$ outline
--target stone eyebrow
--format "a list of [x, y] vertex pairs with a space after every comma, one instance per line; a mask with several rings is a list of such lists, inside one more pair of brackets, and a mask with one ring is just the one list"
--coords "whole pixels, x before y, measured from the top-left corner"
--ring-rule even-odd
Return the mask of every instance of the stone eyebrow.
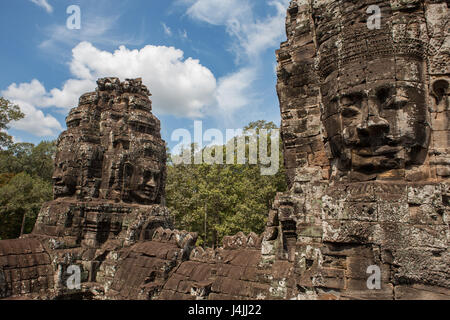
[[357, 99], [361, 99], [366, 95], [365, 92], [357, 91], [349, 91], [335, 95], [334, 99], [336, 99], [340, 104], [342, 99], [347, 98], [353, 100]]

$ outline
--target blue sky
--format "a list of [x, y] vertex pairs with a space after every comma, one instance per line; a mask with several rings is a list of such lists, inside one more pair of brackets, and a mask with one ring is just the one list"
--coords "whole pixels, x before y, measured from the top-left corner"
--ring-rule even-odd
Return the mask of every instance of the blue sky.
[[[284, 20], [289, 0], [175, 0], [171, 1], [151, 0], [0, 0], [0, 95], [18, 104], [26, 114], [25, 119], [13, 124], [9, 132], [17, 141], [38, 143], [43, 140], [55, 139], [66, 127], [64, 120], [69, 110], [76, 106], [80, 95], [95, 89], [95, 81], [98, 77], [115, 76], [123, 79], [141, 77], [152, 93], [153, 111], [161, 120], [163, 137], [171, 148], [178, 143], [170, 139], [172, 132], [180, 127], [193, 131], [194, 120], [203, 120], [203, 129], [216, 128], [220, 130], [241, 128], [251, 121], [263, 119], [279, 124], [280, 119], [278, 99], [276, 94], [275, 51], [285, 39]], [[81, 30], [70, 30], [65, 25], [70, 15], [65, 12], [70, 5], [78, 5], [81, 12]]]

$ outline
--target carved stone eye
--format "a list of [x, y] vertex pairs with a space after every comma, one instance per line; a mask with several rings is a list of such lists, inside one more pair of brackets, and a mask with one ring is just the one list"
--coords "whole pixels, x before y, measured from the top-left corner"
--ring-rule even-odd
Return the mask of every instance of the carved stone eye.
[[352, 106], [359, 107], [363, 98], [362, 94], [356, 93], [351, 93], [353, 94], [348, 94], [343, 96], [340, 100], [340, 102], [343, 107]]
[[408, 98], [400, 96], [394, 95], [396, 96], [391, 97], [385, 101], [382, 105], [382, 108], [385, 109], [402, 109], [408, 102], [409, 101]]
[[346, 106], [352, 105], [354, 102], [354, 98], [353, 100], [351, 96], [346, 96], [342, 98], [341, 99], [341, 105]]
[[360, 94], [356, 93], [352, 94], [349, 94], [344, 96], [340, 99], [341, 111], [341, 115], [346, 118], [349, 118], [354, 117], [359, 114], [361, 106], [362, 98], [364, 97]]
[[346, 118], [350, 118], [355, 116], [359, 113], [357, 109], [350, 107], [346, 107], [342, 109], [341, 114], [342, 116]]
[[383, 104], [388, 100], [390, 93], [390, 89], [388, 88], [382, 88], [378, 90], [376, 95], [378, 100], [381, 104]]

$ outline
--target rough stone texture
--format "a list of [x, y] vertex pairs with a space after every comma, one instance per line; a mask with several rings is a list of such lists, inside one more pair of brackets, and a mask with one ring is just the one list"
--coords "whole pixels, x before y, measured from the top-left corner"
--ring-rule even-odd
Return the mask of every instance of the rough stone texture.
[[[447, 178], [445, 157], [448, 153], [448, 57], [449, 53], [448, 32], [448, 9], [446, 1], [312, 1], [293, 1], [288, 11], [287, 26], [288, 41], [284, 43], [278, 53], [278, 91], [281, 105], [283, 136], [290, 184], [294, 185], [295, 179], [315, 171], [324, 181], [329, 179], [346, 182], [381, 180], [433, 181]], [[380, 6], [382, 13], [381, 30], [369, 30], [366, 24], [366, 9], [373, 4]]]
[[12, 296], [22, 296], [29, 295], [30, 297], [37, 296], [45, 297], [49, 289], [53, 288], [54, 280], [54, 273], [52, 269], [50, 256], [45, 250], [39, 241], [33, 240], [13, 240], [9, 241], [0, 241], [0, 299]]
[[154, 299], [160, 292], [172, 273], [174, 268], [179, 266], [181, 262], [188, 259], [191, 251], [195, 245], [197, 238], [196, 234], [174, 230], [164, 229], [160, 227], [154, 233], [151, 241], [140, 242], [130, 248], [125, 248], [119, 254], [122, 260], [113, 267], [117, 267], [117, 271], [112, 279], [110, 289], [106, 288], [108, 299], [144, 299]]
[[[164, 207], [166, 148], [165, 143], [160, 137], [160, 122], [151, 112], [150, 94], [140, 79], [121, 81], [116, 78], [98, 79], [98, 87], [95, 92], [85, 94], [80, 98], [78, 107], [71, 110], [66, 120], [68, 129], [58, 138], [54, 175], [54, 201], [44, 204], [38, 216], [33, 233], [24, 239], [11, 241], [0, 241], [0, 248], [16, 247], [17, 243], [21, 244], [14, 253], [14, 260], [9, 261], [10, 251], [4, 251], [0, 265], [0, 286], [3, 297], [13, 297], [30, 293], [41, 293], [40, 298], [91, 298], [108, 291], [123, 253], [127, 254], [125, 248], [129, 248], [139, 241], [152, 240], [155, 232], [159, 227], [173, 227], [169, 211]], [[34, 280], [27, 275], [20, 278], [10, 278], [10, 269], [20, 273], [32, 254], [43, 255], [47, 255], [46, 267], [50, 266], [51, 282], [43, 282], [32, 290], [16, 288], [23, 278], [23, 286], [29, 287], [29, 280]], [[83, 286], [81, 290], [68, 290], [66, 283], [69, 276], [67, 269], [74, 264], [81, 268]], [[152, 248], [165, 247], [160, 242]], [[39, 266], [44, 263], [41, 257], [37, 262]]]
[[261, 238], [253, 234], [247, 236], [240, 232], [236, 236], [224, 238], [224, 246], [215, 250], [198, 247], [193, 250], [188, 261], [183, 262], [167, 282], [158, 298], [166, 300], [180, 299], [195, 300], [238, 300], [261, 299], [283, 299], [287, 294], [288, 290], [292, 291], [293, 282], [290, 276], [292, 271], [292, 264], [286, 261], [275, 261], [270, 264], [263, 264], [261, 258]]
[[151, 102], [148, 97], [150, 93], [140, 79], [121, 82], [116, 78], [99, 79], [96, 92], [84, 94], [79, 101], [79, 106], [71, 110], [66, 120], [68, 129], [58, 138], [54, 176], [54, 191], [55, 199], [69, 197], [89, 201], [93, 199], [119, 201], [142, 204], [160, 203], [164, 199], [165, 183], [165, 145], [160, 136], [160, 122], [151, 112]]
[[[286, 27], [288, 39], [277, 53], [279, 63], [277, 87], [282, 115], [282, 130], [290, 192], [277, 196], [263, 246], [263, 259], [286, 259], [293, 263], [297, 299], [450, 299], [450, 281], [448, 175], [449, 127], [448, 123], [449, 93], [449, 66], [448, 5], [446, 1], [331, 1], [300, 1], [292, 1], [288, 11]], [[369, 30], [366, 23], [368, 5], [377, 4], [382, 10], [381, 30]], [[369, 290], [366, 283], [368, 279], [367, 268], [376, 264], [381, 270], [381, 290]]]
[[[197, 235], [171, 229], [170, 214], [164, 206], [165, 147], [159, 135], [159, 121], [151, 115], [150, 95], [139, 79], [122, 82], [114, 78], [100, 79], [98, 91], [81, 96], [79, 107], [72, 110], [67, 119], [69, 129], [59, 138], [55, 172], [55, 200], [43, 206], [32, 235], [24, 240], [0, 241], [0, 297], [103, 299], [334, 299], [450, 299], [449, 215], [450, 211], [449, 112], [449, 54], [448, 5], [446, 1], [394, 0], [345, 1], [341, 0], [291, 0], [286, 19], [287, 40], [278, 52], [278, 91], [282, 120], [281, 128], [290, 191], [276, 196], [263, 236], [239, 234], [224, 239], [223, 247], [214, 249], [194, 248]], [[74, 264], [82, 266], [82, 290], [69, 291], [64, 285], [67, 267]], [[381, 30], [368, 30], [366, 9], [373, 4], [380, 6], [382, 13]], [[379, 266], [381, 289], [370, 290], [367, 284], [370, 266]]]

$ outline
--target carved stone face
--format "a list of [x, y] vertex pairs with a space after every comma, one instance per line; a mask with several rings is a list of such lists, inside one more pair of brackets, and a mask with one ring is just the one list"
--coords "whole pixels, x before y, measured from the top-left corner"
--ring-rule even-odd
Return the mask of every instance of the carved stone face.
[[[339, 169], [343, 171], [351, 170], [367, 173], [375, 173], [395, 169], [401, 169], [408, 165], [419, 164], [423, 162], [430, 139], [430, 127], [428, 123], [425, 85], [421, 82], [423, 71], [423, 63], [419, 61], [407, 61], [411, 72], [398, 73], [391, 79], [376, 79], [370, 82], [364, 80], [357, 83], [349, 83], [355, 80], [343, 77], [339, 79], [328, 77], [324, 86], [336, 86], [335, 92], [331, 89], [323, 100], [324, 108], [323, 120], [329, 143], [333, 156], [339, 160]], [[379, 59], [371, 66], [372, 70], [383, 70], [391, 65], [391, 59]]]
[[144, 204], [151, 204], [155, 203], [159, 195], [161, 182], [162, 172], [160, 166], [154, 163], [156, 162], [145, 159], [139, 159], [133, 167], [129, 166], [126, 170], [131, 174], [128, 185], [130, 201]]
[[77, 167], [76, 160], [75, 158], [76, 154], [71, 148], [74, 144], [66, 137], [62, 137], [59, 142], [58, 145], [59, 152], [56, 154], [55, 161], [55, 169], [52, 178], [54, 183], [53, 186], [53, 191], [55, 199], [62, 197], [69, 197], [75, 194], [79, 169]]
[[159, 135], [160, 125], [159, 120], [151, 114], [151, 103], [148, 91], [140, 79], [126, 81], [122, 83], [116, 78], [99, 79], [97, 91], [82, 96], [78, 107], [71, 110], [66, 120], [68, 129], [59, 137], [53, 178], [55, 199], [62, 197], [75, 197], [80, 200], [100, 199], [118, 202], [123, 201], [141, 204], [158, 204], [164, 196], [165, 170], [165, 145]]

